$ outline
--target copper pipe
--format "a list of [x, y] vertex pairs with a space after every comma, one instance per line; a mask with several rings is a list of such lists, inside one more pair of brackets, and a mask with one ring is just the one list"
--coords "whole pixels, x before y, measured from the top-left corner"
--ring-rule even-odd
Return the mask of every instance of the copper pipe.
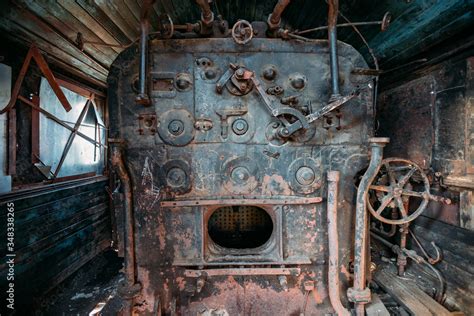
[[338, 236], [337, 221], [338, 187], [340, 176], [340, 171], [329, 171], [327, 175], [328, 185], [327, 211], [328, 233], [329, 262], [328, 273], [328, 288], [330, 301], [337, 315], [341, 316], [349, 316], [350, 312], [342, 305], [340, 297], [339, 270], [339, 253]]
[[337, 49], [337, 22], [339, 7], [339, 0], [328, 0], [328, 40], [330, 52], [330, 62], [331, 80], [332, 90], [331, 99], [334, 100], [340, 97], [339, 80], [339, 71]]
[[201, 9], [201, 19], [203, 23], [208, 24], [212, 23], [214, 19], [213, 13], [210, 7], [208, 0], [196, 0], [196, 2], [199, 6]]
[[279, 28], [281, 20], [281, 16], [284, 11], [289, 4], [291, 0], [278, 0], [277, 4], [275, 6], [273, 11], [270, 15], [267, 22], [269, 26], [269, 28], [273, 30]]
[[120, 142], [119, 142], [112, 145], [111, 162], [120, 180], [124, 196], [124, 254], [125, 276], [125, 283], [121, 292], [124, 299], [126, 315], [133, 315], [133, 298], [139, 293], [141, 286], [136, 282], [135, 263], [135, 249], [134, 226], [134, 217], [133, 213], [131, 180], [124, 163], [120, 146]]
[[[405, 268], [407, 264], [407, 256], [401, 252], [400, 252], [397, 257], [398, 274], [399, 276], [403, 276], [405, 271]], [[403, 224], [400, 229], [400, 248], [402, 249], [406, 249], [408, 231], [409, 223], [406, 224]]]
[[348, 289], [348, 299], [355, 303], [356, 315], [360, 316], [364, 316], [365, 312], [365, 306], [370, 300], [371, 295], [369, 288], [366, 287], [366, 278], [368, 239], [368, 216], [366, 204], [367, 202], [368, 187], [372, 183], [380, 168], [383, 155], [383, 147], [389, 142], [389, 138], [369, 138], [371, 149], [371, 156], [369, 165], [359, 184], [357, 191], [356, 206], [355, 240], [354, 251], [354, 282], [353, 287]]

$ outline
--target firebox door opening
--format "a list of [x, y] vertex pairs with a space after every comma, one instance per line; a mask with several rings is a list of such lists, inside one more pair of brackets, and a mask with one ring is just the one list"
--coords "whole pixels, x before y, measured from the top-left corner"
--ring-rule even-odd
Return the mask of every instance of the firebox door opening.
[[273, 222], [271, 217], [264, 209], [254, 206], [242, 206], [236, 205], [223, 207], [216, 209], [210, 217], [208, 221], [208, 232], [209, 236], [215, 244], [225, 248], [242, 249], [250, 249], [260, 247], [270, 240], [273, 232]]

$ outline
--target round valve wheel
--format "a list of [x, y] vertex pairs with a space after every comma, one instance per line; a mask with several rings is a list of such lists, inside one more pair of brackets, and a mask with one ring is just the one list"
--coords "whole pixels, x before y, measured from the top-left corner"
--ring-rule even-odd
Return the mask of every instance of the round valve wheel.
[[174, 26], [173, 22], [171, 18], [168, 14], [163, 14], [158, 17], [158, 31], [160, 35], [160, 38], [164, 39], [168, 39], [172, 37], [174, 32]]
[[246, 44], [252, 40], [253, 36], [253, 29], [251, 23], [245, 20], [241, 20], [237, 22], [233, 25], [232, 32], [232, 37], [237, 44], [242, 45]]
[[[389, 224], [404, 224], [412, 221], [420, 215], [425, 209], [430, 199], [447, 202], [449, 200], [439, 197], [430, 195], [430, 185], [427, 176], [419, 166], [409, 160], [398, 158], [390, 158], [383, 160], [378, 174], [368, 189], [368, 198], [367, 205], [370, 212], [375, 218], [382, 222]], [[386, 218], [383, 212], [387, 208], [398, 209], [398, 219]], [[420, 200], [417, 209], [410, 213], [408, 205], [410, 199], [416, 200]], [[412, 187], [410, 180], [417, 183], [416, 188]]]

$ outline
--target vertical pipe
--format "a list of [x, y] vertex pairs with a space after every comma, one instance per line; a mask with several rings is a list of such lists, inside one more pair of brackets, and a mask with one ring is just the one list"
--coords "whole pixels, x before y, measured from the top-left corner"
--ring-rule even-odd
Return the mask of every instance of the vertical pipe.
[[338, 240], [337, 219], [338, 187], [340, 175], [340, 171], [329, 171], [327, 175], [328, 185], [327, 212], [328, 234], [329, 259], [328, 276], [328, 285], [330, 302], [338, 316], [350, 316], [350, 312], [342, 305], [340, 298], [339, 271], [339, 249]]
[[[406, 255], [402, 252], [400, 252], [397, 257], [398, 274], [399, 276], [403, 276], [405, 271], [405, 268], [407, 264], [407, 259]], [[406, 249], [408, 231], [409, 227], [409, 223], [408, 223], [401, 225], [400, 232], [400, 248], [402, 249]]]
[[289, 4], [291, 0], [278, 0], [278, 1], [268, 19], [267, 24], [268, 24], [270, 29], [275, 29], [279, 27], [280, 25], [281, 20], [281, 16], [284, 11]]
[[347, 294], [350, 301], [355, 302], [356, 312], [356, 316], [364, 316], [364, 305], [370, 301], [370, 291], [366, 286], [367, 251], [368, 231], [368, 215], [366, 207], [368, 190], [369, 185], [372, 183], [381, 166], [381, 162], [383, 157], [383, 147], [389, 142], [389, 138], [372, 138], [369, 140], [371, 148], [371, 156], [369, 165], [359, 184], [357, 191], [356, 206], [355, 240], [354, 253], [354, 283], [353, 287], [349, 289]]
[[213, 13], [210, 7], [208, 0], [196, 0], [196, 2], [201, 9], [201, 21], [206, 24], [212, 23], [212, 22], [214, 19]]
[[140, 32], [139, 55], [139, 82], [138, 93], [136, 97], [136, 101], [138, 104], [149, 105], [150, 101], [146, 88], [147, 84], [146, 75], [147, 77], [147, 70], [148, 48], [148, 38], [150, 25], [149, 20], [149, 14], [155, 0], [145, 0], [142, 6], [141, 12], [140, 23]]
[[132, 204], [132, 194], [130, 178], [124, 164], [122, 154], [120, 147], [114, 144], [112, 148], [111, 162], [114, 167], [121, 182], [124, 198], [124, 209], [125, 213], [124, 220], [124, 241], [125, 259], [124, 257], [126, 281], [132, 286], [135, 282], [135, 266], [134, 243], [134, 224]]
[[330, 65], [331, 77], [332, 93], [330, 98], [331, 102], [340, 97], [339, 80], [339, 69], [338, 65], [337, 44], [337, 20], [338, 14], [339, 0], [328, 0], [328, 39], [330, 54]]

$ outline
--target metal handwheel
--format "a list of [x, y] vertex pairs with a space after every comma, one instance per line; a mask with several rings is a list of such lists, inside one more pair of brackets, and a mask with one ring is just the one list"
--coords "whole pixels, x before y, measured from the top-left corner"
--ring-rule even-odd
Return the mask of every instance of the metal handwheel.
[[[418, 165], [411, 161], [400, 158], [389, 158], [383, 160], [378, 174], [368, 189], [368, 197], [367, 206], [371, 214], [380, 221], [389, 224], [404, 224], [412, 221], [418, 217], [426, 208], [430, 200], [448, 204], [452, 203], [450, 199], [430, 194], [430, 184], [426, 175]], [[399, 218], [395, 219], [384, 217], [383, 212], [387, 207], [398, 210]], [[412, 213], [408, 208], [408, 202], [410, 198], [421, 199], [421, 201], [417, 208]], [[378, 206], [373, 205], [374, 200], [379, 202]], [[411, 185], [416, 182], [416, 186]]]
[[252, 40], [253, 36], [253, 29], [251, 23], [245, 20], [238, 20], [240, 21], [236, 22], [232, 29], [232, 37], [237, 44], [242, 45], [246, 44]]

